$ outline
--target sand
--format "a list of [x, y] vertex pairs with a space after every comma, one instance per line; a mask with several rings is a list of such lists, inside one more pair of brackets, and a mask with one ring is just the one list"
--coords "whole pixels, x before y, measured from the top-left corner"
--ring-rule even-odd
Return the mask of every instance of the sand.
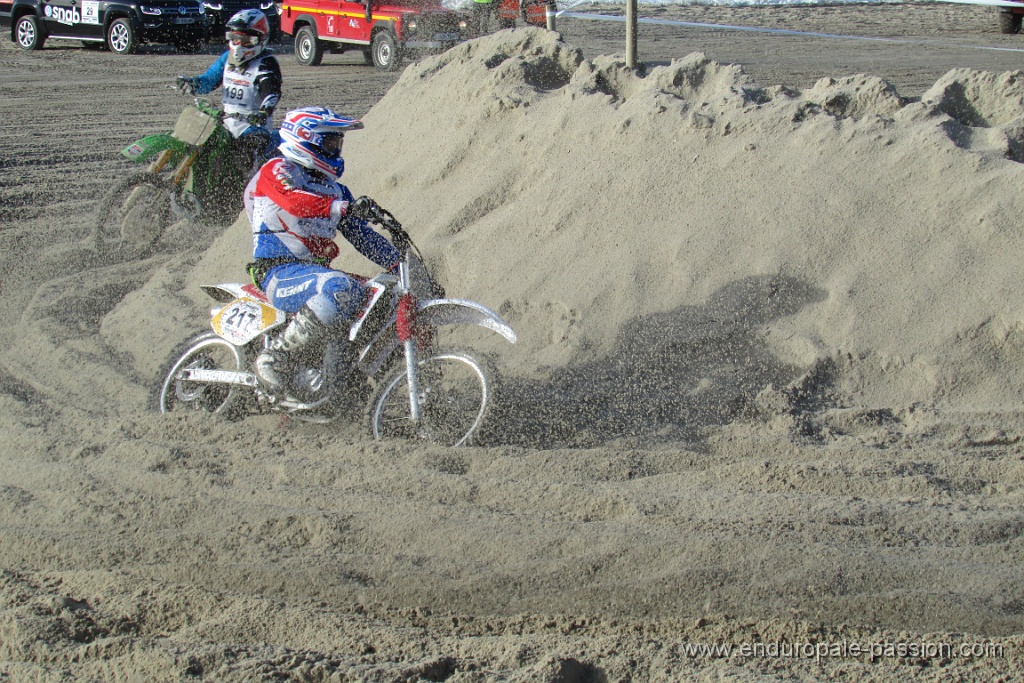
[[[500, 369], [502, 393], [478, 445], [458, 450], [370, 439], [361, 415], [326, 426], [262, 415], [231, 422], [203, 415], [159, 416], [149, 408], [152, 389], [170, 349], [207, 323], [202, 283], [242, 279], [248, 226], [173, 225], [147, 259], [100, 259], [89, 249], [90, 220], [104, 188], [129, 169], [117, 151], [143, 133], [170, 127], [184, 101], [169, 86], [175, 73], [197, 73], [215, 54], [180, 55], [158, 46], [126, 59], [57, 42], [34, 54], [2, 42], [0, 117], [0, 345], [0, 679], [15, 681], [712, 681], [1012, 681], [1024, 674], [1024, 516], [1020, 513], [1024, 480], [1024, 281], [1021, 276], [1024, 157], [1024, 73], [1016, 70], [1022, 39], [999, 34], [992, 10], [951, 4], [781, 8], [646, 8], [656, 18], [889, 37], [899, 43], [647, 26], [641, 29], [642, 74], [625, 68], [618, 24], [564, 18], [558, 35], [527, 27], [488, 36], [384, 76], [350, 55], [328, 56], [320, 69], [299, 68], [283, 46], [286, 108], [321, 103], [365, 119], [366, 130], [346, 140], [346, 184], [392, 210], [414, 236], [449, 292], [501, 310], [520, 336], [515, 347], [488, 337], [470, 341]], [[347, 251], [336, 265], [372, 274], [371, 265]]]

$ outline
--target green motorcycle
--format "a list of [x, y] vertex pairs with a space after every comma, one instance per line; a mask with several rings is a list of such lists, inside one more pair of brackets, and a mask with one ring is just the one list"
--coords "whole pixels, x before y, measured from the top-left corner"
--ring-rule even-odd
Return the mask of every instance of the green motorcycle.
[[149, 164], [145, 171], [131, 174], [115, 185], [100, 202], [92, 236], [92, 246], [98, 253], [127, 258], [143, 256], [149, 252], [168, 226], [181, 219], [208, 224], [225, 224], [233, 221], [241, 209], [244, 188], [253, 171], [252, 156], [240, 152], [240, 147], [223, 124], [225, 113], [208, 101], [196, 98], [180, 115], [172, 131], [146, 136], [120, 152], [133, 162]]

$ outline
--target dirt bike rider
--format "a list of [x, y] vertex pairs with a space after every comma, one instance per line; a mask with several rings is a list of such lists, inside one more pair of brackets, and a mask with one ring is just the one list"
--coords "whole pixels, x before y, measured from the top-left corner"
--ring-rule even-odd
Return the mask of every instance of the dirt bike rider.
[[286, 327], [258, 356], [254, 364], [259, 379], [272, 389], [282, 388], [296, 352], [322, 341], [331, 330], [350, 320], [364, 300], [365, 290], [359, 281], [347, 274], [327, 267], [340, 251], [333, 239], [339, 231], [359, 253], [386, 270], [397, 267], [400, 257], [398, 250], [364, 220], [376, 205], [367, 197], [354, 198], [348, 188], [339, 182], [344, 170], [342, 147], [345, 132], [364, 128], [361, 121], [343, 117], [324, 107], [308, 107], [287, 112], [280, 127], [280, 156], [265, 163], [247, 185], [244, 200], [253, 233], [255, 262], [249, 266], [254, 283], [265, 292], [273, 306], [296, 314]]
[[266, 50], [270, 35], [270, 24], [263, 12], [252, 8], [235, 13], [226, 24], [226, 35], [229, 45], [228, 50], [201, 75], [194, 77], [178, 76], [177, 81], [179, 90], [190, 95], [205, 95], [222, 86], [222, 107], [225, 113], [224, 125], [237, 141], [243, 167], [248, 168], [263, 161], [277, 144], [277, 137], [272, 131], [274, 109], [280, 100], [282, 88], [282, 76], [278, 60]]

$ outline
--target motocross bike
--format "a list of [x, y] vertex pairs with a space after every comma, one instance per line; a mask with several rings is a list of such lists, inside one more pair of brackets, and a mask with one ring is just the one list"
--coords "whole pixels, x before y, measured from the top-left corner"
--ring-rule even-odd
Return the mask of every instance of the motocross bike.
[[226, 114], [208, 101], [197, 98], [180, 115], [172, 131], [146, 136], [122, 150], [121, 154], [134, 162], [149, 164], [145, 171], [130, 174], [114, 186], [100, 202], [92, 235], [92, 246], [99, 252], [130, 258], [144, 254], [161, 235], [168, 225], [178, 219], [216, 223], [233, 221], [241, 209], [243, 191], [253, 169], [241, 163], [233, 138], [223, 124]]
[[402, 257], [396, 274], [383, 273], [363, 282], [368, 296], [346, 331], [340, 327], [321, 347], [302, 351], [291, 369], [287, 388], [276, 393], [260, 383], [252, 369], [255, 358], [291, 316], [273, 307], [261, 291], [251, 284], [221, 284], [202, 287], [219, 304], [211, 310], [211, 330], [194, 335], [173, 354], [156, 393], [157, 409], [163, 413], [184, 410], [206, 411], [234, 417], [255, 412], [279, 412], [312, 422], [328, 422], [357, 411], [363, 403], [373, 438], [414, 438], [445, 446], [463, 445], [477, 433], [492, 399], [493, 374], [486, 365], [464, 351], [436, 349], [438, 327], [454, 325], [479, 326], [497, 333], [513, 344], [517, 340], [513, 329], [496, 313], [478, 302], [445, 297], [442, 289], [433, 282], [420, 253], [398, 221], [387, 211], [373, 204], [369, 221], [383, 227]]

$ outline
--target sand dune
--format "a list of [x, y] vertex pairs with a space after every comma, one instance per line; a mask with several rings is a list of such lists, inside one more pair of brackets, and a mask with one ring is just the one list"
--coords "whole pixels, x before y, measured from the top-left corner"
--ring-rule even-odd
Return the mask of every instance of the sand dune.
[[[60, 146], [4, 131], [2, 161], [4, 358], [0, 373], [0, 567], [0, 671], [12, 680], [581, 681], [594, 680], [1011, 680], [1023, 670], [1021, 460], [1024, 332], [1021, 285], [1024, 75], [1017, 71], [949, 70], [917, 95], [902, 93], [882, 75], [834, 75], [805, 88], [757, 82], [741, 68], [690, 50], [633, 74], [618, 55], [589, 56], [569, 38], [525, 28], [484, 37], [409, 66], [377, 100], [363, 83], [366, 131], [348, 136], [346, 183], [399, 215], [450, 291], [500, 309], [518, 332], [519, 344], [473, 339], [501, 368], [503, 391], [479, 446], [455, 450], [369, 439], [361, 419], [313, 426], [261, 415], [230, 423], [204, 415], [158, 416], [145, 408], [162, 363], [177, 342], [205, 324], [201, 283], [242, 278], [249, 243], [245, 221], [221, 228], [176, 224], [146, 260], [101, 259], [82, 245], [98, 190], [125, 168], [114, 159], [120, 138], [172, 119], [180, 102], [161, 90], [165, 71], [192, 69], [210, 56], [143, 55], [135, 62], [59, 49], [26, 56], [5, 45], [0, 57], [27, 74], [45, 66], [55, 71], [55, 97], [75, 102], [82, 122]], [[311, 103], [312, 75], [297, 69], [289, 106]], [[13, 85], [5, 112], [17, 116], [36, 88]], [[81, 65], [86, 57], [125, 72], [100, 76]], [[109, 102], [74, 99], [83, 79]], [[117, 79], [144, 83], [132, 108]], [[337, 265], [364, 272], [372, 268], [349, 253]], [[736, 648], [732, 655], [687, 650], [700, 644]], [[125, 114], [104, 128], [110, 101]], [[744, 655], [757, 642], [777, 650]]]

